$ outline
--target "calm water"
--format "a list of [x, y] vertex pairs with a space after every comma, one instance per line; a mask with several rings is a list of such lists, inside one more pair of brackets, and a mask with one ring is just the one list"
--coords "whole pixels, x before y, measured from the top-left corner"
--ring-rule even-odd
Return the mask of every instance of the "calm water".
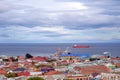
[[97, 54], [101, 54], [102, 56], [103, 52], [108, 51], [106, 52], [111, 52], [112, 56], [120, 56], [120, 43], [79, 43], [79, 45], [88, 45], [91, 47], [89, 48], [83, 48], [79, 49], [73, 48], [71, 47], [75, 44], [73, 43], [34, 43], [30, 44], [26, 43], [27, 44], [21, 43], [23, 44], [17, 43], [0, 43], [0, 55], [4, 55], [13, 56], [26, 55], [24, 54], [29, 53], [33, 55], [44, 56], [50, 56], [48, 55], [53, 54], [58, 50], [56, 49], [61, 48], [61, 50], [65, 50], [67, 48], [65, 47], [70, 47], [71, 49], [71, 53], [84, 53]]

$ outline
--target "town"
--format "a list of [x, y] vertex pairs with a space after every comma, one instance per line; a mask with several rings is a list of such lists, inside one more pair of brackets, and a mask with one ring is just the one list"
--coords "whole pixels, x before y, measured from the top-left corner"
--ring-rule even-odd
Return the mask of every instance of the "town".
[[80, 54], [73, 54], [69, 52], [69, 50], [62, 52], [59, 49], [55, 54], [48, 56], [32, 56], [32, 55], [28, 53], [24, 56], [18, 56], [10, 57], [3, 55], [0, 58], [0, 80], [27, 80], [30, 78], [35, 77], [39, 77], [43, 79], [44, 80], [120, 80], [120, 59], [119, 57], [115, 57], [109, 56], [110, 53], [106, 52], [104, 53], [109, 55], [98, 55]]

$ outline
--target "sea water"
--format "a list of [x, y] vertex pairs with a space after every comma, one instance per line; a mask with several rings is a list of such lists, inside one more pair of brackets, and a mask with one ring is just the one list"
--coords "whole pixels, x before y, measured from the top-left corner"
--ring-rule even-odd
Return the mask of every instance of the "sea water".
[[[92, 55], [96, 54], [101, 55], [103, 55], [104, 52], [110, 52], [112, 56], [116, 56], [114, 57], [119, 56], [120, 58], [120, 43], [4, 43], [0, 43], [0, 55], [15, 56], [23, 56], [27, 53], [28, 53], [35, 56], [48, 56], [53, 54], [56, 53], [58, 49], [62, 49], [60, 50], [63, 51], [67, 49], [65, 48], [69, 48], [71, 53], [80, 53], [78, 54], [83, 53], [81, 54], [85, 53], [88, 53]], [[87, 48], [73, 48], [73, 46], [75, 44], [82, 45], [85, 46], [83, 45], [88, 45], [91, 47]]]

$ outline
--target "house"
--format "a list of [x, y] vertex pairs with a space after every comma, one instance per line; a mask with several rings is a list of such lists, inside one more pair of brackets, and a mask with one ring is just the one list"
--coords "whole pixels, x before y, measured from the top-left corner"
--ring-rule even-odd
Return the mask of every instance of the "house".
[[110, 68], [107, 67], [103, 65], [95, 65], [97, 66], [94, 65], [92, 66], [86, 66], [81, 68], [81, 73], [85, 75], [90, 75], [92, 73], [99, 73], [103, 72], [108, 73], [110, 72]]
[[62, 73], [57, 71], [53, 70], [55, 71], [50, 71], [44, 74], [47, 75], [51, 75], [56, 74], [60, 74]]
[[23, 72], [27, 69], [23, 68], [17, 68], [12, 71], [16, 72]]
[[108, 73], [101, 73], [101, 75], [100, 75], [102, 80], [120, 80], [120, 74]]
[[31, 77], [32, 76], [41, 75], [43, 73], [39, 71], [35, 72], [30, 72]]
[[30, 72], [26, 71], [24, 72], [18, 72], [17, 75], [20, 76], [30, 76]]
[[68, 76], [68, 79], [77, 80], [87, 80], [87, 76], [85, 76], [81, 74], [76, 74], [78, 75], [72, 75]]
[[4, 70], [2, 69], [1, 69], [0, 70], [0, 75], [4, 75], [8, 73]]

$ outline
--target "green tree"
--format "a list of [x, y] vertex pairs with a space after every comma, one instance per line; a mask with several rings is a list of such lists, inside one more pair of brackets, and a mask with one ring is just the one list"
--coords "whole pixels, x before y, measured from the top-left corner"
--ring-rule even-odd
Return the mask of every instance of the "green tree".
[[28, 80], [45, 80], [43, 78], [39, 77], [32, 77], [30, 78], [26, 79]]
[[33, 61], [32, 60], [32, 65], [35, 66], [35, 62]]
[[15, 73], [9, 73], [5, 75], [5, 76], [9, 78], [11, 77], [15, 77], [19, 76]]

